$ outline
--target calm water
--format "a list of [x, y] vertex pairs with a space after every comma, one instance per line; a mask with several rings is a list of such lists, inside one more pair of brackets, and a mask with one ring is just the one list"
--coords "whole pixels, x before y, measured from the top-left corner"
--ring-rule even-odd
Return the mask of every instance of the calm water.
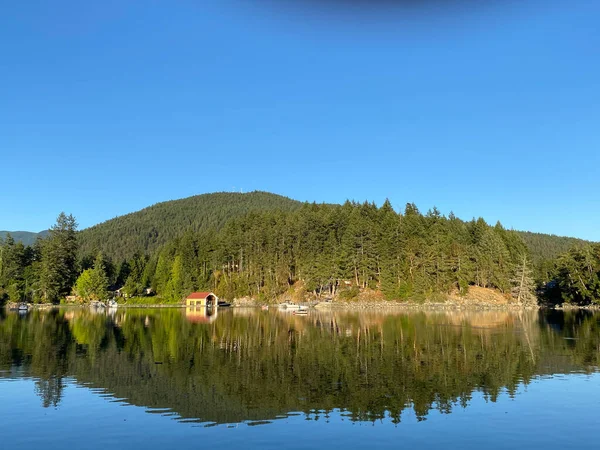
[[238, 448], [364, 448], [562, 448], [593, 447], [600, 420], [600, 376], [597, 372], [600, 358], [600, 316], [585, 312], [397, 313], [381, 314], [315, 311], [303, 318], [280, 312], [236, 309], [220, 311], [217, 317], [179, 309], [120, 310], [110, 313], [63, 309], [47, 312], [35, 311], [23, 316], [13, 313], [0, 314], [0, 440], [2, 448]]

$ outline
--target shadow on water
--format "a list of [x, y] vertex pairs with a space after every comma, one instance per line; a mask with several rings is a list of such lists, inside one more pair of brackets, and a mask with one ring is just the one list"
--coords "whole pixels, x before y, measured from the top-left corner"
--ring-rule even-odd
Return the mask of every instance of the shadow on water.
[[313, 312], [303, 317], [281, 312], [235, 309], [204, 317], [202, 313], [176, 309], [119, 310], [108, 314], [82, 309], [61, 309], [48, 312], [34, 311], [23, 317], [10, 313], [0, 316], [0, 377], [35, 377], [37, 392], [44, 407], [59, 405], [67, 378], [125, 403], [146, 407], [150, 413], [171, 415], [179, 420], [205, 424], [240, 423], [263, 425], [288, 416], [291, 411], [301, 412], [307, 419], [317, 420], [338, 409], [351, 421], [375, 421], [386, 417], [399, 424], [405, 410], [410, 409], [422, 420], [432, 409], [445, 413], [468, 406], [474, 392], [481, 392], [487, 400], [495, 401], [502, 392], [512, 396], [521, 384], [551, 373], [594, 372], [598, 366], [600, 338], [598, 315], [588, 312], [531, 311], [474, 313], [465, 311], [394, 313]]

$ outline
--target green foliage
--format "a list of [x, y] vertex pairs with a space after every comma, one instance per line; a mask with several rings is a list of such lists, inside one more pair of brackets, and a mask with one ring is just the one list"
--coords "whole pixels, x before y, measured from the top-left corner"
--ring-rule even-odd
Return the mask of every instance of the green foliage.
[[76, 282], [75, 287], [75, 291], [76, 295], [85, 300], [89, 300], [92, 299], [94, 287], [93, 289], [92, 275], [93, 269], [86, 269], [81, 273]]
[[27, 264], [28, 255], [25, 248], [21, 242], [16, 242], [9, 233], [4, 242], [0, 247], [0, 303], [6, 300], [15, 302], [19, 302], [23, 300], [25, 296], [25, 268]]
[[244, 215], [251, 211], [282, 210], [290, 211], [299, 208], [301, 203], [284, 197], [263, 192], [254, 192], [245, 194], [224, 192], [196, 196], [157, 204], [133, 213], [116, 218], [83, 230], [79, 233], [80, 255], [95, 254], [100, 251], [115, 261], [130, 260], [136, 253], [149, 255], [156, 251], [163, 245], [181, 236], [188, 230], [195, 233], [222, 228], [230, 219]]
[[55, 224], [50, 230], [48, 237], [44, 240], [41, 247], [42, 261], [40, 278], [42, 293], [42, 298], [47, 302], [58, 303], [60, 299], [70, 293], [77, 276], [76, 258], [77, 246], [76, 233], [77, 223], [72, 215], [67, 216], [65, 213], [60, 213]]
[[109, 297], [108, 287], [109, 282], [103, 260], [102, 254], [98, 254], [92, 269], [87, 269], [83, 271], [76, 281], [75, 290], [78, 297], [85, 301], [106, 301]]
[[546, 284], [546, 299], [552, 303], [564, 303], [578, 305], [588, 305], [594, 303], [600, 303], [600, 244], [594, 244], [578, 248], [574, 248], [559, 257], [551, 274], [551, 281]]
[[[142, 295], [147, 287], [148, 282], [144, 275], [146, 268], [148, 258], [139, 254], [135, 254], [133, 258], [128, 262], [123, 262], [120, 269], [117, 284], [119, 286], [123, 286], [123, 292], [129, 297], [133, 297]], [[124, 287], [122, 281], [119, 280], [125, 280]]]
[[[225, 298], [249, 296], [271, 299], [296, 285], [317, 296], [335, 297], [344, 286], [381, 291], [387, 299], [424, 299], [454, 291], [466, 296], [470, 285], [475, 285], [515, 293], [517, 272], [525, 257], [534, 264], [527, 264], [527, 299], [533, 291], [530, 277], [547, 286], [548, 297], [583, 305], [597, 300], [595, 280], [589, 269], [596, 264], [575, 254], [584, 248], [582, 240], [505, 230], [500, 223], [490, 227], [482, 218], [465, 223], [451, 214], [446, 218], [435, 207], [423, 215], [414, 204], [407, 204], [403, 213], [396, 213], [388, 200], [379, 208], [373, 203], [346, 202], [342, 205], [304, 204], [279, 196], [262, 192], [247, 194], [221, 193], [204, 195], [159, 204], [76, 233], [75, 219], [62, 213], [46, 237], [27, 248], [8, 235], [0, 245], [0, 300], [57, 302], [71, 291], [78, 274], [102, 264], [102, 280], [93, 281], [114, 290], [121, 288], [127, 296], [143, 296], [149, 287], [160, 297], [152, 302], [179, 301], [193, 290], [210, 290]], [[557, 260], [547, 259], [573, 247], [575, 253]], [[91, 297], [106, 298], [106, 291], [96, 287]], [[81, 280], [83, 289], [89, 275], [101, 273], [92, 271]], [[103, 256], [100, 263], [94, 261], [101, 250]]]
[[553, 260], [573, 248], [579, 248], [587, 245], [590, 243], [584, 240], [570, 237], [564, 237], [546, 234], [519, 231], [517, 232], [530, 250], [531, 257], [534, 265], [537, 265], [545, 261]]
[[423, 216], [413, 204], [407, 205], [404, 214], [395, 213], [388, 201], [380, 208], [371, 203], [346, 203], [342, 206], [307, 204], [293, 211], [277, 211], [255, 212], [231, 220], [222, 228], [213, 232], [187, 233], [164, 245], [149, 261], [157, 261], [152, 270], [143, 270], [151, 286], [164, 299], [182, 298], [192, 290], [213, 290], [222, 298], [250, 296], [271, 298], [286, 291], [297, 283], [317, 296], [350, 295], [338, 291], [347, 284], [354, 286], [353, 293], [360, 288], [381, 290], [388, 299], [430, 298], [436, 294], [457, 291], [465, 294], [470, 284], [509, 292], [515, 267], [527, 250], [519, 235], [498, 225], [491, 227], [481, 219], [467, 223], [453, 217], [447, 218], [434, 209]]
[[119, 304], [130, 306], [143, 306], [166, 305], [180, 305], [180, 299], [169, 299], [159, 298], [152, 296], [139, 296], [137, 297], [128, 297], [125, 299], [120, 299]]
[[352, 287], [350, 288], [341, 290], [339, 293], [339, 298], [342, 300], [353, 300], [357, 299], [360, 293], [360, 291], [358, 287]]

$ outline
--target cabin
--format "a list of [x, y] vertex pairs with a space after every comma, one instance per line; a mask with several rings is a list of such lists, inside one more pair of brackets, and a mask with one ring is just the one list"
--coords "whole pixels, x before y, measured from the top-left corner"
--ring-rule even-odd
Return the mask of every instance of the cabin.
[[213, 307], [218, 306], [218, 297], [214, 293], [208, 292], [194, 292], [189, 295], [186, 299], [186, 306], [191, 307]]

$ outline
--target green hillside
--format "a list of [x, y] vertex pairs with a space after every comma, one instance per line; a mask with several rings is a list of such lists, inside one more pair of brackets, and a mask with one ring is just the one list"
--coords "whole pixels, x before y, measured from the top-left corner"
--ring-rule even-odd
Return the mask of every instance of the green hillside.
[[159, 203], [136, 212], [112, 219], [81, 231], [79, 235], [80, 254], [93, 254], [100, 251], [117, 261], [131, 258], [136, 252], [151, 253], [162, 245], [189, 230], [196, 232], [212, 229], [219, 229], [230, 219], [242, 216], [252, 211], [263, 211], [278, 210], [291, 211], [299, 208], [303, 203], [278, 195], [259, 191], [248, 193], [219, 193], [205, 194], [182, 199]]
[[[259, 212], [275, 210], [292, 211], [298, 209], [303, 203], [282, 196], [265, 192], [253, 192], [244, 194], [223, 192], [199, 195], [187, 198], [159, 203], [136, 212], [112, 219], [81, 231], [79, 235], [80, 254], [94, 254], [99, 250], [116, 261], [131, 258], [136, 252], [152, 253], [166, 243], [188, 231], [199, 232], [210, 229], [221, 229], [229, 219], [243, 216], [250, 212]], [[529, 249], [534, 263], [552, 259], [574, 247], [588, 243], [581, 239], [529, 232], [520, 232], [519, 234]], [[23, 232], [12, 233], [16, 241], [21, 240], [27, 245], [33, 243], [38, 234]]]
[[518, 231], [519, 234], [529, 249], [534, 263], [555, 259], [560, 255], [565, 253], [571, 249], [577, 247], [581, 247], [591, 242], [580, 239], [569, 237], [565, 237], [547, 234], [529, 232], [525, 231]]
[[3, 240], [9, 233], [16, 242], [22, 242], [26, 246], [33, 245], [38, 237], [44, 238], [48, 234], [47, 230], [38, 233], [23, 231], [0, 231], [0, 240]]
[[[229, 219], [243, 216], [249, 212], [257, 212], [275, 210], [292, 211], [298, 209], [302, 203], [286, 197], [265, 192], [253, 192], [244, 194], [223, 192], [200, 195], [182, 199], [159, 203], [136, 212], [115, 218], [83, 230], [79, 234], [80, 254], [94, 254], [99, 250], [116, 261], [131, 258], [136, 252], [151, 253], [166, 243], [190, 230], [196, 232], [212, 229], [221, 229]], [[574, 247], [579, 247], [590, 242], [581, 239], [524, 231], [517, 231], [530, 251], [533, 262], [537, 265], [543, 261], [552, 260]], [[4, 239], [8, 232], [18, 242], [31, 246], [38, 237], [46, 237], [48, 230], [39, 233], [23, 231], [0, 231], [0, 239]]]

